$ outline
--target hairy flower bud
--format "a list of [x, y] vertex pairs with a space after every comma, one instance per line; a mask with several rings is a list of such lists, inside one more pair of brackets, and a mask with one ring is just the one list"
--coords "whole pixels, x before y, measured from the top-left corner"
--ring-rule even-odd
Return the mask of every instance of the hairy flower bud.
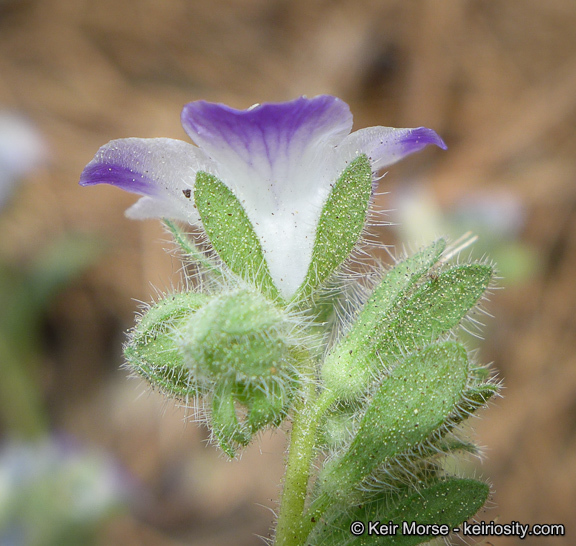
[[216, 297], [201, 308], [183, 325], [179, 342], [185, 363], [194, 373], [200, 383], [209, 383], [215, 380], [226, 379], [244, 386], [255, 385], [263, 387], [274, 382], [291, 368], [291, 343], [289, 339], [290, 324], [281, 311], [257, 292], [246, 289], [239, 289]]
[[[234, 454], [234, 445], [246, 445], [254, 433], [268, 425], [279, 424], [286, 414], [297, 382], [294, 364], [296, 344], [291, 335], [293, 324], [287, 315], [261, 294], [251, 289], [241, 288], [216, 296], [200, 308], [180, 326], [178, 344], [183, 361], [201, 388], [212, 391], [212, 416], [213, 432], [221, 446], [230, 456]], [[240, 405], [244, 416], [241, 423], [238, 418]]]
[[184, 363], [183, 359], [175, 340], [177, 328], [182, 321], [195, 313], [199, 307], [205, 303], [207, 299], [206, 295], [190, 292], [173, 294], [155, 304], [143, 314], [139, 322], [131, 332], [130, 339], [124, 348], [124, 354], [128, 364], [132, 369], [147, 380], [153, 388], [157, 388], [167, 395], [183, 400], [187, 400], [191, 397], [199, 394], [197, 382], [190, 370]]

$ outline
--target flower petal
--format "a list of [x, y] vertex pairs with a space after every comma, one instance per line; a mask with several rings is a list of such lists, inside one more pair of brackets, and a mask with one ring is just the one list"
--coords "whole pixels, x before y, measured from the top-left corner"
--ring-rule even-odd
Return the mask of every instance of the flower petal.
[[[274, 184], [275, 192], [283, 192], [285, 183], [304, 185], [295, 175], [302, 170], [301, 161], [316, 156], [319, 149], [336, 146], [349, 134], [352, 126], [352, 116], [347, 105], [335, 97], [319, 96], [312, 99], [303, 97], [289, 102], [256, 105], [246, 110], [236, 110], [223, 105], [199, 101], [187, 104], [182, 111], [182, 122], [186, 131], [199, 147], [217, 162], [226, 167], [233, 179], [224, 182], [234, 184], [233, 190], [255, 191], [252, 186]], [[242, 175], [242, 180], [236, 181], [237, 175]]]
[[146, 139], [134, 138], [126, 138], [112, 141], [100, 148], [94, 158], [85, 168], [80, 179], [80, 185], [87, 186], [102, 183], [110, 184], [130, 192], [145, 196], [126, 212], [129, 216], [137, 219], [168, 217], [187, 221], [191, 223], [198, 221], [198, 215], [191, 200], [192, 191], [197, 171], [211, 169], [212, 164], [202, 151], [190, 144], [182, 141], [165, 138]]
[[139, 220], [163, 218], [178, 220], [189, 223], [194, 223], [198, 221], [199, 217], [194, 207], [189, 203], [183, 203], [181, 199], [160, 198], [156, 198], [148, 196], [144, 196], [125, 211], [125, 215], [131, 219]]
[[340, 143], [351, 130], [352, 116], [347, 105], [339, 99], [329, 96], [319, 96], [312, 99], [300, 98], [289, 102], [258, 105], [246, 110], [236, 110], [223, 105], [197, 101], [184, 106], [182, 122], [186, 131], [204, 152], [218, 164], [218, 176], [234, 193], [243, 205], [259, 239], [275, 283], [285, 297], [293, 294], [304, 279], [310, 262], [317, 223], [324, 203], [336, 178], [331, 167], [335, 146]]
[[337, 149], [338, 160], [348, 162], [354, 159], [357, 155], [365, 153], [369, 157], [374, 172], [393, 164], [407, 156], [424, 148], [429, 144], [433, 144], [443, 149], [447, 148], [445, 144], [435, 131], [424, 127], [403, 129], [376, 126], [354, 132], [345, 139]]

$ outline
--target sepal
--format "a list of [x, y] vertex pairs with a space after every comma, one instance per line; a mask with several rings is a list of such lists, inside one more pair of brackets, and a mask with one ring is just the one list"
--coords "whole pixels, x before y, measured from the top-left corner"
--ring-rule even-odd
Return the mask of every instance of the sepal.
[[251, 436], [248, 432], [246, 426], [238, 421], [235, 396], [233, 383], [229, 381], [224, 381], [216, 385], [212, 400], [211, 427], [212, 433], [221, 448], [230, 458], [234, 457], [237, 446], [246, 446], [250, 442]]
[[286, 416], [292, 401], [293, 393], [291, 388], [278, 382], [267, 385], [265, 390], [259, 387], [252, 386], [245, 386], [225, 380], [216, 384], [212, 399], [211, 427], [213, 436], [223, 451], [231, 458], [235, 456], [236, 450], [249, 444], [253, 436], [261, 430], [269, 426], [279, 426]]
[[364, 226], [369, 207], [372, 190], [372, 168], [367, 156], [363, 154], [350, 163], [335, 183], [324, 206], [317, 226], [311, 262], [304, 282], [293, 299], [297, 300], [307, 297], [327, 279], [348, 257], [359, 239]]
[[243, 206], [234, 194], [226, 185], [213, 175], [201, 171], [197, 173], [194, 191], [194, 202], [200, 215], [203, 226], [213, 247], [223, 262], [236, 274], [248, 282], [256, 285], [264, 293], [271, 298], [279, 298], [279, 292], [273, 281], [259, 240], [256, 234]]

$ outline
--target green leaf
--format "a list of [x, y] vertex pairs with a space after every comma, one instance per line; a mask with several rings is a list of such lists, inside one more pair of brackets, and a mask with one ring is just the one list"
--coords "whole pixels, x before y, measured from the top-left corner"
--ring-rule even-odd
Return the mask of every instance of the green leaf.
[[280, 297], [278, 291], [272, 280], [259, 240], [245, 211], [238, 199], [217, 177], [203, 172], [198, 171], [194, 191], [194, 201], [200, 215], [205, 230], [214, 248], [220, 257], [233, 272], [249, 282], [253, 283], [272, 299]]
[[211, 417], [212, 431], [222, 450], [231, 458], [234, 458], [237, 446], [246, 446], [250, 442], [251, 436], [244, 424], [239, 423], [236, 411], [234, 391], [234, 386], [232, 382], [223, 381], [217, 384], [212, 401], [212, 412]]
[[347, 339], [348, 343], [356, 344], [368, 341], [374, 329], [381, 328], [381, 323], [385, 318], [387, 313], [398, 305], [399, 300], [405, 296], [420, 278], [434, 266], [439, 259], [446, 246], [445, 239], [439, 239], [415, 255], [399, 263], [389, 272], [375, 289], [363, 308]]
[[434, 341], [457, 326], [463, 318], [477, 303], [491, 282], [493, 271], [490, 266], [482, 264], [469, 264], [453, 267], [439, 274], [431, 275], [407, 297], [405, 288], [396, 299], [396, 305], [390, 305], [390, 299], [384, 299], [381, 304], [383, 314], [377, 315], [377, 298], [371, 301], [370, 307], [366, 312], [370, 320], [363, 322], [358, 334], [353, 330], [335, 349], [327, 358], [323, 373], [327, 386], [344, 399], [352, 399], [362, 394], [386, 365], [392, 363], [400, 357]]
[[186, 400], [197, 394], [197, 382], [192, 376], [191, 371], [185, 364], [173, 335], [174, 330], [182, 321], [195, 313], [207, 300], [206, 295], [188, 292], [170, 295], [153, 306], [145, 313], [132, 332], [130, 341], [124, 348], [124, 354], [128, 363], [138, 374], [142, 376], [155, 388], [168, 395], [182, 400]]
[[385, 361], [394, 360], [400, 356], [436, 339], [458, 325], [463, 318], [477, 303], [489, 285], [493, 274], [491, 266], [480, 264], [468, 264], [451, 268], [437, 276], [431, 276], [400, 309], [383, 334], [373, 344], [370, 351], [373, 356], [377, 354]]
[[[322, 521], [317, 524], [307, 539], [306, 544], [312, 546], [345, 546], [349, 545], [360, 546], [379, 545], [410, 546], [422, 543], [433, 538], [432, 534], [417, 535], [403, 534], [403, 531], [411, 532], [410, 523], [415, 522], [419, 525], [446, 525], [450, 531], [475, 515], [487, 500], [489, 493], [488, 485], [471, 479], [447, 478], [426, 486], [418, 490], [407, 490], [393, 502], [389, 496], [348, 509], [344, 506], [339, 505], [330, 510]], [[369, 522], [382, 522], [391, 532], [387, 535], [368, 534]], [[363, 535], [354, 537], [350, 531], [350, 525], [356, 521], [362, 522], [366, 529]], [[408, 528], [404, 527], [403, 522], [407, 522]], [[436, 529], [441, 533], [445, 529]]]
[[358, 355], [358, 348], [372, 346], [375, 332], [384, 330], [391, 319], [393, 313], [419, 279], [435, 265], [446, 246], [445, 240], [440, 239], [413, 256], [399, 263], [387, 273], [363, 307], [356, 321], [347, 335], [328, 356], [322, 370], [323, 377], [327, 387], [337, 393], [343, 399], [352, 399], [363, 394], [372, 378], [368, 377], [369, 367], [366, 363], [367, 355]]
[[364, 225], [369, 206], [372, 189], [372, 172], [370, 163], [367, 156], [363, 154], [356, 158], [343, 172], [334, 185], [323, 209], [318, 223], [311, 262], [304, 282], [293, 299], [302, 299], [308, 296], [332, 274], [349, 256], [354, 246], [358, 241]]
[[466, 389], [455, 410], [455, 414], [451, 419], [450, 428], [454, 428], [481, 407], [485, 406], [492, 397], [493, 396], [498, 393], [500, 387], [496, 384], [488, 383], [484, 383]]
[[352, 488], [360, 484], [379, 466], [389, 459], [413, 447], [427, 439], [431, 434], [444, 424], [460, 399], [465, 386], [468, 370], [467, 354], [463, 346], [455, 342], [445, 342], [432, 345], [402, 360], [384, 380], [372, 400], [360, 423], [357, 434], [346, 452], [338, 458], [328, 462], [320, 476], [324, 492], [332, 498], [346, 496]]

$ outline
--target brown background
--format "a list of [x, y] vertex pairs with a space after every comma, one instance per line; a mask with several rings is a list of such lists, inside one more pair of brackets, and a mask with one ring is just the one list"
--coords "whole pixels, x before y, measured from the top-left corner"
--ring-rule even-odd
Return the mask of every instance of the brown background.
[[[159, 222], [130, 222], [122, 213], [136, 198], [110, 187], [78, 188], [78, 175], [100, 145], [114, 138], [133, 136], [186, 138], [178, 120], [182, 104], [199, 98], [244, 108], [254, 103], [330, 92], [350, 103], [357, 128], [373, 125], [434, 127], [447, 141], [449, 152], [429, 150], [391, 169], [381, 189], [393, 192], [408, 178], [422, 177], [444, 211], [478, 190], [494, 196], [505, 190], [520, 203], [525, 213], [520, 238], [538, 257], [536, 272], [523, 282], [511, 283], [491, 297], [481, 359], [493, 362], [505, 384], [504, 395], [474, 424], [487, 458], [474, 471], [494, 484], [494, 500], [480, 519], [507, 522], [567, 524], [568, 538], [528, 539], [525, 544], [569, 544], [576, 535], [576, 284], [576, 5], [573, 0], [445, 0], [235, 0], [204, 2], [197, 0], [1, 0], [0, 5], [0, 105], [26, 113], [37, 125], [50, 146], [51, 162], [33, 174], [0, 218], [0, 252], [4, 259], [23, 262], [56, 237], [71, 231], [98, 234], [109, 246], [96, 265], [59, 296], [47, 313], [42, 382], [53, 426], [112, 452], [141, 484], [143, 493], [130, 513], [113, 521], [102, 533], [102, 545], [257, 545], [255, 534], [267, 535], [279, 489], [284, 445], [283, 434], [268, 434], [238, 462], [229, 463], [204, 444], [206, 431], [183, 421], [185, 414], [120, 371], [122, 334], [132, 325], [137, 300], [148, 301], [155, 292], [177, 282], [178, 263], [162, 251], [167, 244]], [[384, 242], [393, 243], [398, 231], [382, 230]], [[514, 544], [518, 539], [490, 538], [485, 543]]]

